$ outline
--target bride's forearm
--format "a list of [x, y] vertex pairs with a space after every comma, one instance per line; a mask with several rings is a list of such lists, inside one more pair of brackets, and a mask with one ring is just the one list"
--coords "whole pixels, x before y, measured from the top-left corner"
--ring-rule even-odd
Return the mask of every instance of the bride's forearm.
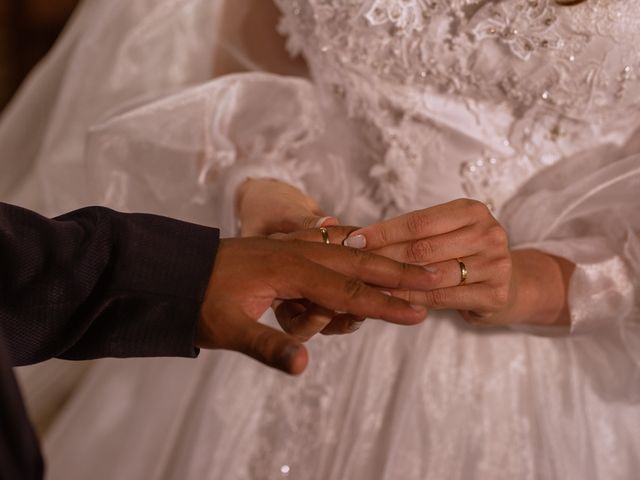
[[511, 315], [519, 323], [542, 325], [570, 325], [570, 315], [568, 303], [568, 293], [569, 283], [575, 267], [573, 263], [561, 257], [555, 257], [536, 250], [521, 250], [512, 252], [514, 301]]

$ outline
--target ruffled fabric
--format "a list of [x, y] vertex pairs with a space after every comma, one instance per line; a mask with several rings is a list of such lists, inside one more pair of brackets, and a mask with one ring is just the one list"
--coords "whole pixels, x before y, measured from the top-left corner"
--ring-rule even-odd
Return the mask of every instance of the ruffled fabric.
[[[234, 206], [235, 193], [239, 185], [248, 177], [273, 177], [305, 189], [303, 177], [314, 174], [318, 166], [299, 158], [299, 149], [315, 140], [322, 126], [322, 118], [318, 105], [312, 101], [313, 88], [307, 81], [264, 74], [240, 74], [222, 78], [180, 92], [110, 117], [90, 130], [87, 150], [88, 168], [95, 191], [104, 192], [102, 203], [130, 211], [143, 209], [190, 220], [217, 224], [227, 236], [237, 234]], [[273, 108], [265, 110], [265, 98]]]

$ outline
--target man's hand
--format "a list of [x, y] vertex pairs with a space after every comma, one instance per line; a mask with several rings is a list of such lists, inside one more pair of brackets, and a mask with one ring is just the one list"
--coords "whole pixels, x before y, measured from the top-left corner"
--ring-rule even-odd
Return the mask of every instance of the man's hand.
[[377, 318], [400, 324], [415, 324], [425, 320], [427, 313], [426, 308], [412, 305], [404, 300], [387, 295], [368, 284], [388, 289], [424, 290], [429, 282], [429, 274], [423, 268], [401, 263], [369, 253], [338, 246], [296, 241], [287, 242], [261, 238], [223, 239], [220, 244], [214, 267], [201, 311], [196, 343], [199, 347], [234, 350], [244, 353], [266, 364], [292, 374], [299, 374], [305, 369], [308, 361], [307, 352], [299, 339], [256, 322], [275, 300], [305, 299], [327, 309], [341, 311], [357, 316]]

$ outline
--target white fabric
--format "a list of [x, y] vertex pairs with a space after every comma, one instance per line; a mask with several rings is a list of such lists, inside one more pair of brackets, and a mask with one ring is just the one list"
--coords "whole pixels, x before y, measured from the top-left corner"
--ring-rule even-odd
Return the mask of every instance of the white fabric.
[[354, 336], [311, 340], [312, 365], [302, 378], [291, 379], [231, 353], [205, 353], [196, 361], [169, 360], [107, 361], [95, 368], [45, 442], [51, 478], [156, 478], [445, 479], [629, 479], [640, 467], [640, 336], [638, 302], [640, 207], [640, 57], [640, 3], [621, 0], [590, 0], [576, 7], [558, 7], [552, 1], [278, 0], [291, 51], [303, 53], [312, 71], [311, 81], [256, 72], [209, 80], [221, 3], [211, 0], [87, 0], [58, 45], [5, 115], [1, 128], [3, 198], [54, 213], [93, 201], [126, 210], [144, 210], [222, 226], [226, 233], [234, 233], [233, 196], [236, 185], [249, 175], [265, 175], [296, 183], [345, 223], [362, 224], [467, 195], [489, 203], [509, 232], [514, 248], [535, 247], [578, 263], [570, 290], [572, 332], [478, 330], [464, 325], [453, 311], [434, 314], [425, 324], [407, 329], [370, 321]]

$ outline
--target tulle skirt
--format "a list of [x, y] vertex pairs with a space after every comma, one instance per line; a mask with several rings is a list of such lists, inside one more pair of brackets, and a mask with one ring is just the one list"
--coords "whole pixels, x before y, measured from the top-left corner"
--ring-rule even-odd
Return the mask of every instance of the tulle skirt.
[[358, 333], [343, 337], [316, 337], [310, 343], [311, 367], [298, 379], [270, 370], [237, 353], [205, 352], [195, 361], [174, 359], [103, 361], [88, 377], [44, 443], [50, 479], [268, 479], [285, 478], [311, 480], [350, 479], [629, 479], [640, 465], [637, 434], [640, 430], [639, 379], [631, 364], [623, 371], [611, 340], [591, 337], [538, 337], [522, 333], [469, 327], [452, 314], [433, 314], [423, 325], [401, 328], [369, 319]]

